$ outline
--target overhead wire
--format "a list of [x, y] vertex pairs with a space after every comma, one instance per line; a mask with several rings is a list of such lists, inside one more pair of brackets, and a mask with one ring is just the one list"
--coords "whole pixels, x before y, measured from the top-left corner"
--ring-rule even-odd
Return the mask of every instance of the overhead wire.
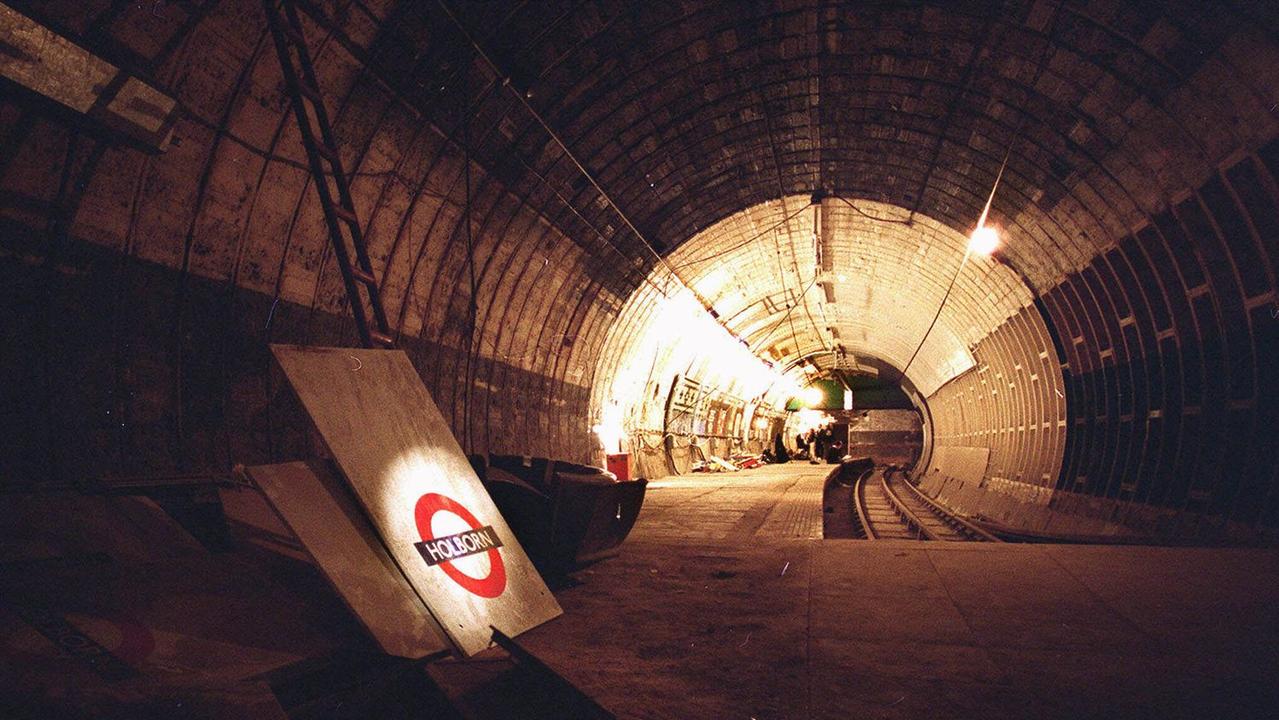
[[[970, 245], [966, 247], [960, 263], [952, 277], [933, 318], [907, 363], [902, 370], [902, 375], [905, 376], [934, 328], [963, 269], [972, 253], [972, 249]], [[1006, 167], [1012, 146], [1010, 142], [977, 225], [978, 230], [984, 228], [994, 196]]]
[[478, 312], [478, 286], [475, 269], [475, 259], [472, 220], [471, 138], [469, 118], [463, 126], [464, 168], [464, 188], [465, 192], [464, 219], [469, 285], [468, 313], [467, 317], [468, 327], [467, 351], [465, 357], [465, 391], [463, 395], [463, 414], [468, 453], [473, 447], [471, 412], [471, 398], [473, 383], [473, 370], [477, 332]]
[[519, 90], [511, 82], [511, 77], [482, 46], [445, 0], [437, 0], [437, 5], [472, 47], [479, 58], [497, 76], [502, 79], [502, 85], [509, 90], [530, 116], [560, 149], [577, 170], [642, 245], [673, 278], [694, 296], [715, 321], [720, 321], [701, 295], [678, 274], [675, 269], [629, 218], [600, 184], [554, 128], [549, 124], [529, 101], [528, 94]]
[[[1025, 127], [1026, 117], [1024, 114], [1019, 121], [1012, 137], [1006, 147], [1004, 156], [994, 181], [989, 195], [977, 223], [974, 233], [984, 227], [993, 203], [993, 199], [1006, 169], [1013, 147], [1020, 138]], [[958, 279], [972, 252], [970, 244], [966, 249], [960, 264], [951, 280], [934, 316], [916, 348], [901, 372], [904, 378], [935, 326]], [[1057, 19], [1064, 0], [1058, 0], [1050, 19], [1047, 39], [1038, 59], [1035, 72], [1029, 84], [1033, 88], [1043, 74], [1053, 35], [1056, 30]]]
[[868, 219], [878, 222], [884, 223], [899, 224], [909, 226], [914, 226], [913, 217], [909, 217], [903, 219], [879, 217], [866, 212], [845, 197], [837, 195], [832, 195], [831, 197], [838, 199], [860, 215]]

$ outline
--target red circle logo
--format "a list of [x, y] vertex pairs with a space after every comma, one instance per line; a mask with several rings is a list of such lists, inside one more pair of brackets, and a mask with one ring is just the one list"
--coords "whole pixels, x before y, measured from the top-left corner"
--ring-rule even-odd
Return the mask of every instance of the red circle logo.
[[[480, 597], [495, 598], [502, 594], [506, 586], [506, 573], [503, 561], [497, 547], [485, 549], [490, 565], [489, 575], [482, 578], [476, 578], [466, 574], [456, 567], [451, 560], [440, 561], [439, 566], [449, 578], [468, 591]], [[484, 527], [470, 511], [453, 499], [437, 493], [426, 493], [418, 500], [415, 507], [415, 520], [419, 535], [424, 542], [431, 542], [436, 539], [431, 525], [435, 514], [442, 511], [450, 513], [460, 518], [473, 530], [480, 530]]]

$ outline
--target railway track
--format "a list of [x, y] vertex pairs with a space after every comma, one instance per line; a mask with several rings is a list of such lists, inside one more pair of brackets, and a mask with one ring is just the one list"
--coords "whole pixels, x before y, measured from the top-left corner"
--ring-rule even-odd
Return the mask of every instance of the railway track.
[[858, 520], [865, 539], [911, 539], [941, 541], [977, 541], [1000, 542], [999, 538], [949, 512], [911, 485], [899, 471], [877, 467], [862, 474], [855, 483], [852, 494]]

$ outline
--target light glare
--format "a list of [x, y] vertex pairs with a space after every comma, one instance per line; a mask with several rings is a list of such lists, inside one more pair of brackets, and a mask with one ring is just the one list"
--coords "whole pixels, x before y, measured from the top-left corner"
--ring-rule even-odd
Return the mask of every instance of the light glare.
[[591, 428], [599, 438], [606, 452], [611, 453], [621, 452], [621, 442], [624, 435], [622, 412], [620, 405], [615, 401], [611, 401], [602, 408], [600, 423]]
[[824, 393], [818, 388], [810, 386], [804, 390], [802, 397], [804, 403], [810, 407], [816, 406], [822, 403], [824, 399]]
[[1000, 241], [998, 232], [992, 227], [986, 226], [982, 226], [973, 231], [969, 244], [969, 248], [972, 253], [984, 256], [989, 256], [999, 247]]

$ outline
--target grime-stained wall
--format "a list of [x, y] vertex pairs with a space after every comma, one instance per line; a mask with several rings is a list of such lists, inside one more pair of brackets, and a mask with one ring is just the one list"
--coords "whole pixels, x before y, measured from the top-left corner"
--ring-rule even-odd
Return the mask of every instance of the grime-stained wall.
[[[71, 3], [43, 5], [39, 17], [102, 53], [138, 68], [172, 93], [184, 107], [168, 153], [151, 155], [117, 144], [76, 119], [9, 96], [0, 105], [0, 193], [0, 283], [8, 314], [0, 376], [5, 410], [3, 463], [6, 483], [70, 481], [88, 476], [227, 471], [233, 463], [260, 463], [308, 450], [297, 438], [298, 416], [273, 408], [280, 392], [265, 351], [267, 342], [351, 345], [357, 341], [295, 124], [287, 108], [280, 71], [258, 3], [239, 0], [193, 8], [128, 6], [119, 12]], [[438, 127], [355, 57], [378, 45], [382, 8], [343, 6], [340, 33], [308, 21], [306, 28], [387, 310], [399, 340], [466, 449], [590, 460], [594, 446], [586, 419], [591, 366], [625, 279], [599, 272], [599, 249], [574, 241], [548, 216], [472, 160], [468, 179], [464, 133]], [[467, 131], [481, 137], [494, 131], [492, 118], [478, 118]], [[469, 210], [473, 228], [470, 252], [463, 219]]]
[[[989, 217], [1006, 239], [995, 261], [973, 267], [1015, 272], [1029, 292], [1004, 324], [953, 328], [978, 365], [931, 396], [936, 456], [972, 446], [988, 452], [991, 487], [1032, 489], [1068, 512], [1199, 528], [1279, 525], [1279, 482], [1270, 434], [1279, 405], [1266, 372], [1275, 353], [1279, 58], [1274, 19], [1259, 3], [1003, 2], [999, 3], [625, 2], [449, 3], [497, 66], [489, 66], [434, 2], [302, 2], [312, 49], [396, 331], [465, 448], [591, 460], [599, 449], [590, 429], [606, 334], [655, 265], [690, 238], [749, 208], [824, 195], [859, 234], [876, 208], [897, 208], [883, 251], [906, 251], [912, 223], [923, 216], [963, 238], [979, 217], [999, 175]], [[6, 84], [0, 106], [0, 287], [7, 313], [0, 359], [4, 483], [71, 480], [87, 475], [226, 470], [232, 462], [281, 458], [306, 445], [265, 361], [266, 341], [343, 344], [354, 340], [258, 1], [177, 2], [13, 1], [13, 5], [179, 102], [179, 119], [164, 155], [131, 149], [81, 117]], [[817, 320], [775, 346], [781, 366], [833, 339]], [[926, 257], [915, 292], [887, 298], [930, 303], [944, 295], [947, 264]], [[997, 301], [981, 277], [957, 285], [953, 308], [984, 310]], [[813, 243], [793, 228], [766, 250], [785, 263]], [[973, 397], [973, 414], [941, 417], [963, 394]], [[793, 266], [780, 268], [794, 294], [803, 289]], [[1052, 345], [1063, 364], [1034, 370]], [[794, 300], [766, 294], [774, 310]], [[925, 370], [939, 364], [924, 347]]]

